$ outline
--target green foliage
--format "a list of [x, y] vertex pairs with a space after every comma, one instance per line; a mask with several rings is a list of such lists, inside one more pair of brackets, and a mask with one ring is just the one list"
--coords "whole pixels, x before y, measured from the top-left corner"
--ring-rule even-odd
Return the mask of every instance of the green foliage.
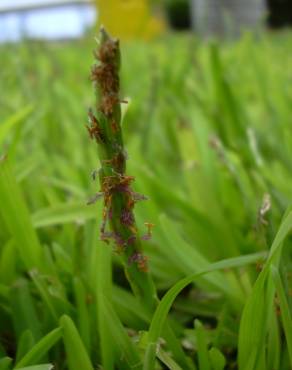
[[33, 364], [38, 361], [42, 359], [43, 357], [47, 355], [48, 350], [61, 338], [61, 330], [62, 329], [58, 328], [52, 331], [43, 337], [39, 342], [35, 344], [31, 350], [27, 351], [20, 361], [16, 364], [15, 369], [21, 368], [25, 366]]
[[123, 96], [131, 96], [122, 124], [125, 146], [128, 152], [127, 174], [135, 177], [134, 190], [150, 198], [134, 207], [139, 234], [147, 234], [145, 222], [155, 223], [152, 239], [143, 243], [143, 249], [148, 258], [149, 267], [160, 301], [153, 312], [132, 291], [124, 274], [125, 260], [112, 251], [113, 247], [98, 239], [103, 204], [85, 205], [100, 188], [90, 174], [98, 168], [96, 145], [90, 145], [85, 126], [87, 109], [93, 102], [88, 72], [92, 61], [93, 42], [54, 44], [29, 43], [1, 47], [0, 74], [1, 89], [0, 132], [1, 157], [0, 166], [0, 369], [49, 370], [54, 363], [57, 369], [142, 369], [146, 370], [173, 369], [222, 370], [237, 367], [241, 370], [289, 370], [292, 365], [291, 282], [292, 260], [291, 253], [292, 143], [291, 123], [292, 107], [290, 33], [279, 35], [262, 35], [257, 41], [247, 34], [235, 44], [204, 43], [189, 36], [169, 37], [151, 44], [132, 43], [122, 46], [121, 86]]

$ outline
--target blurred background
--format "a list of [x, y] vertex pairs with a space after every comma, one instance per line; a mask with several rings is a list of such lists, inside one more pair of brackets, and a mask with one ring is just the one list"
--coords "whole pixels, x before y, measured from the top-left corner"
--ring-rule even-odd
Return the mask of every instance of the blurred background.
[[110, 31], [121, 38], [150, 37], [161, 33], [167, 26], [174, 30], [184, 30], [191, 29], [195, 32], [206, 35], [213, 34], [217, 35], [236, 34], [241, 30], [264, 26], [272, 28], [288, 27], [292, 22], [292, 3], [288, 0], [199, 0], [66, 0], [2, 0], [0, 4], [0, 42], [17, 41], [25, 38], [42, 39], [66, 39], [82, 37], [88, 30], [93, 28], [97, 21], [104, 24]]

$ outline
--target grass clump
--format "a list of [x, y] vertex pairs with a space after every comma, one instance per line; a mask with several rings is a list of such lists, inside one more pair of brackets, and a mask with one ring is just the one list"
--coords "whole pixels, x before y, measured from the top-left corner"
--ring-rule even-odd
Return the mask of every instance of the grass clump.
[[[60, 45], [31, 43], [1, 48], [0, 77], [6, 95], [1, 94], [0, 131], [1, 153], [0, 174], [0, 369], [18, 369], [47, 370], [53, 364], [56, 369], [177, 369], [232, 369], [249, 370], [290, 369], [291, 365], [291, 215], [290, 200], [292, 196], [290, 123], [292, 91], [289, 83], [291, 56], [288, 52], [292, 35], [263, 35], [258, 41], [247, 35], [235, 44], [202, 43], [185, 35], [168, 37], [147, 46], [133, 43], [125, 45], [121, 69], [118, 43], [103, 31], [91, 75], [97, 100], [89, 114], [88, 132], [97, 145], [89, 145], [88, 134], [78, 124], [86, 120], [85, 111], [92, 101], [90, 83], [87, 79], [92, 41]], [[124, 89], [133, 99], [122, 123], [121, 103]], [[152, 238], [142, 236], [146, 220], [156, 225]], [[135, 202], [143, 198], [146, 194], [149, 200], [134, 208]], [[88, 182], [90, 173], [99, 180], [99, 189], [96, 181]], [[97, 153], [101, 170], [92, 172], [97, 166]], [[281, 58], [281, 66], [273, 57], [277, 54]], [[89, 192], [94, 195], [86, 205]], [[126, 147], [129, 154], [126, 171]], [[116, 254], [105, 241], [113, 245]]]

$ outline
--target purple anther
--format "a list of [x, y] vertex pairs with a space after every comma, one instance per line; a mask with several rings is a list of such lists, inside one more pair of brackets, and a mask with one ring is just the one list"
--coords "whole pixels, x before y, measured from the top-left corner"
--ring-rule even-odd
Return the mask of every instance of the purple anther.
[[128, 258], [128, 265], [130, 265], [135, 262], [137, 262], [141, 259], [142, 255], [138, 252], [135, 252], [133, 255]]
[[121, 218], [121, 223], [124, 225], [129, 226], [133, 225], [134, 221], [134, 218], [132, 212], [126, 209], [124, 209], [123, 211], [122, 209]]
[[127, 243], [129, 245], [130, 245], [134, 243], [136, 241], [137, 237], [134, 235], [132, 235], [128, 238]]

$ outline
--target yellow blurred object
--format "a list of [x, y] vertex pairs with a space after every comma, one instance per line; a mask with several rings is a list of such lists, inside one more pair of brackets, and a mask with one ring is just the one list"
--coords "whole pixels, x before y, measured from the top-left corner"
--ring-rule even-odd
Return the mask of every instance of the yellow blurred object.
[[120, 39], [127, 39], [138, 38], [149, 39], [156, 35], [160, 34], [164, 30], [165, 26], [163, 20], [153, 16], [150, 11], [150, 8], [147, 0], [97, 0], [97, 6], [99, 14], [99, 23], [105, 26], [105, 27], [114, 37], [118, 37]]

